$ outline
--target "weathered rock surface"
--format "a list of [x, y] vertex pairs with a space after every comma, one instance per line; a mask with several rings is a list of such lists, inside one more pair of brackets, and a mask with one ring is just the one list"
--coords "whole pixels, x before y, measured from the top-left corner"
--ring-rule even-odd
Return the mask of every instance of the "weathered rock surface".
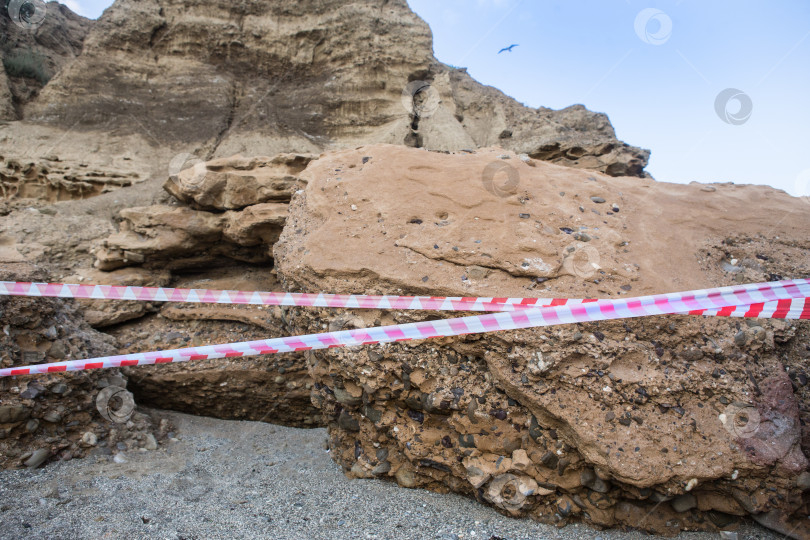
[[16, 159], [6, 159], [0, 172], [0, 199], [37, 199], [51, 203], [65, 200], [82, 199], [95, 196], [99, 194], [135, 184], [144, 179], [135, 172], [105, 169], [89, 168], [87, 163], [62, 163], [57, 156], [49, 156], [40, 162], [21, 162]]
[[[37, 467], [49, 461], [79, 458], [91, 453], [105, 455], [135, 451], [141, 448], [154, 449], [152, 444], [164, 439], [170, 426], [159, 418], [134, 410], [134, 402], [125, 402], [121, 397], [128, 393], [126, 379], [116, 370], [99, 370], [15, 378], [0, 378], [0, 468]], [[59, 299], [0, 297], [0, 316], [3, 326], [0, 336], [0, 366], [7, 367], [107, 355], [116, 352], [111, 337], [91, 329], [69, 302]], [[0, 280], [46, 281], [48, 274], [26, 263], [0, 264]], [[107, 387], [119, 394], [120, 402], [100, 406], [100, 393]]]
[[185, 268], [214, 261], [224, 257], [239, 261], [255, 263], [267, 262], [271, 259], [269, 247], [278, 239], [286, 219], [287, 203], [263, 203], [250, 206], [242, 211], [231, 211], [219, 214], [187, 208], [160, 205], [127, 209], [121, 211], [120, 231], [110, 236], [96, 252], [96, 267], [102, 270], [111, 270], [134, 264], [145, 264], [167, 269]]
[[[681, 316], [637, 319], [305, 353], [315, 384], [313, 397], [328, 421], [332, 454], [350, 475], [391, 477], [404, 486], [464, 493], [509, 513], [561, 524], [578, 518], [599, 526], [632, 526], [670, 535], [684, 529], [731, 529], [745, 515], [797, 538], [808, 538], [809, 497], [800, 479], [809, 469], [810, 388], [807, 384], [810, 329], [806, 322], [740, 320]], [[803, 203], [769, 187], [674, 185], [626, 177], [616, 178], [524, 159], [498, 149], [449, 155], [391, 146], [371, 146], [322, 156], [301, 174], [308, 186], [292, 198], [287, 225], [273, 252], [284, 289], [310, 292], [416, 294], [465, 296], [618, 297], [808, 275], [810, 268], [810, 221], [772, 219], [805, 209]], [[346, 313], [324, 310], [291, 310], [288, 320], [296, 333], [414, 321], [438, 316], [432, 313], [361, 311]]]
[[[260, 203], [227, 212], [180, 208], [167, 192], [140, 189], [111, 192], [90, 199], [67, 201], [52, 206], [36, 200], [10, 200], [0, 207], [0, 262], [28, 261], [46, 265], [54, 271], [53, 281], [144, 286], [168, 286], [252, 290], [280, 290], [272, 270], [270, 251], [286, 218], [286, 203], [274, 202]], [[130, 387], [140, 404], [226, 418], [260, 420], [299, 427], [322, 426], [320, 411], [310, 402], [311, 381], [302, 355], [278, 355], [231, 363], [209, 362], [130, 370]], [[263, 310], [253, 306], [224, 306], [78, 300], [74, 314], [115, 338], [115, 351], [128, 353], [181, 347], [187, 344], [223, 343], [286, 334], [284, 309]], [[300, 170], [302, 156], [283, 156], [277, 159], [235, 159], [232, 167], [219, 166], [212, 174], [227, 177], [234, 194], [239, 190], [236, 178], [257, 179], [278, 197], [290, 198], [289, 189], [300, 181], [286, 173]], [[112, 272], [92, 268], [94, 251], [107, 252], [102, 240], [109, 236], [125, 240]], [[111, 218], [121, 211], [133, 219], [122, 224], [124, 232], [115, 232]], [[244, 264], [235, 259], [242, 249], [255, 255], [260, 264]], [[221, 184], [205, 182], [203, 188], [217, 190]], [[203, 192], [202, 201], [217, 200]], [[145, 185], [159, 190], [159, 183]]]
[[[64, 283], [86, 283], [102, 285], [152, 287], [162, 287], [168, 285], [171, 277], [169, 271], [151, 271], [141, 268], [134, 268], [130, 267], [109, 272], [105, 272], [93, 269], [81, 269], [76, 274], [64, 277]], [[86, 321], [95, 328], [102, 328], [119, 324], [130, 320], [139, 318], [153, 311], [154, 307], [146, 303], [122, 300], [76, 300], [77, 304], [83, 308], [83, 314]]]
[[[606, 116], [577, 105], [559, 111], [527, 108], [497, 90], [475, 82], [464, 70], [448, 67], [433, 57], [430, 27], [410, 10], [405, 0], [272, 2], [268, 0], [236, 5], [222, 5], [211, 2], [190, 4], [185, 0], [117, 0], [90, 29], [77, 59], [63, 66], [39, 95], [24, 106], [24, 121], [0, 127], [0, 154], [40, 162], [46, 154], [77, 155], [94, 147], [91, 166], [131, 165], [144, 176], [164, 177], [179, 154], [208, 158], [235, 155], [273, 155], [285, 152], [313, 152], [377, 142], [423, 147], [433, 150], [461, 150], [496, 144], [537, 158], [618, 175], [643, 176], [650, 152], [619, 142]], [[128, 164], [119, 163], [124, 154], [132, 159]], [[214, 197], [228, 199], [227, 192]]]
[[[92, 197], [105, 192], [132, 185], [147, 178], [146, 169], [130, 166], [125, 150], [98, 134], [90, 140], [75, 141], [75, 135], [71, 137], [71, 128], [44, 129], [14, 121], [23, 118], [25, 106], [36, 98], [43, 87], [82, 52], [83, 44], [93, 22], [72, 12], [69, 8], [56, 2], [16, 2], [15, 5], [36, 5], [45, 8], [44, 20], [27, 29], [13, 22], [5, 6], [0, 12], [0, 58], [3, 64], [0, 68], [0, 120], [7, 121], [2, 123], [3, 140], [0, 144], [0, 199], [38, 199], [51, 202]], [[40, 20], [37, 14], [33, 20]]]
[[298, 175], [315, 156], [296, 154], [281, 154], [272, 158], [266, 157], [245, 158], [241, 156], [216, 159], [205, 163], [200, 162], [171, 176], [164, 186], [167, 192], [183, 203], [207, 210], [238, 210], [248, 206], [268, 202], [289, 202], [293, 193], [300, 185]]
[[272, 158], [245, 158], [238, 156], [197, 163], [170, 177], [164, 184], [164, 189], [178, 200], [191, 206], [157, 205], [124, 209], [119, 214], [120, 222], [119, 231], [104, 240], [97, 250], [95, 266], [102, 270], [111, 270], [130, 265], [144, 265], [151, 268], [183, 269], [226, 259], [252, 263], [266, 263], [272, 259], [271, 248], [278, 238], [285, 223], [288, 203], [294, 190], [304, 186], [298, 176], [314, 156], [297, 154], [282, 154]]

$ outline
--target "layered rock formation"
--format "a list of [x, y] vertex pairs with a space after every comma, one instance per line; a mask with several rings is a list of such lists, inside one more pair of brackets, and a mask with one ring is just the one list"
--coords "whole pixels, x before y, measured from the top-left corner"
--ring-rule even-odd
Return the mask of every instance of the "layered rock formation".
[[[321, 412], [310, 400], [313, 383], [301, 354], [292, 353], [219, 361], [208, 361], [129, 369], [125, 370], [130, 379], [130, 386], [138, 404], [221, 418], [262, 421], [297, 427], [318, 427], [323, 425]], [[109, 330], [117, 339], [123, 352], [131, 352], [232, 342], [286, 335], [287, 310], [279, 307], [264, 309], [258, 306], [232, 306], [228, 305], [155, 303], [145, 307], [151, 313]], [[199, 273], [174, 275], [171, 280], [173, 287], [249, 290], [280, 290], [278, 282], [268, 267], [231, 264], [222, 268], [208, 268]]]
[[119, 232], [107, 238], [96, 252], [96, 268], [110, 270], [130, 265], [144, 264], [149, 267], [176, 270], [214, 262], [223, 258], [252, 263], [268, 263], [271, 259], [270, 248], [278, 239], [286, 219], [288, 202], [299, 181], [297, 176], [313, 157], [308, 155], [285, 154], [270, 158], [245, 158], [236, 156], [198, 164], [170, 177], [163, 187], [179, 200], [191, 204], [195, 207], [162, 205], [121, 210]]
[[50, 202], [87, 198], [135, 184], [143, 179], [137, 172], [90, 168], [87, 163], [82, 162], [62, 163], [58, 156], [49, 156], [38, 162], [22, 162], [16, 159], [7, 159], [3, 164], [4, 168], [0, 170], [0, 199], [34, 199]]
[[[1, 128], [0, 154], [20, 159], [20, 148], [36, 163], [48, 153], [75, 156], [105, 140], [88, 158], [91, 166], [137, 171], [148, 177], [163, 177], [177, 153], [204, 158], [235, 155], [274, 155], [281, 152], [314, 152], [375, 142], [393, 143], [439, 150], [461, 150], [497, 144], [542, 159], [619, 175], [643, 176], [650, 152], [619, 142], [606, 116], [575, 106], [560, 111], [527, 108], [495, 89], [476, 83], [464, 70], [449, 67], [433, 58], [430, 28], [400, 0], [274, 2], [264, 1], [223, 5], [182, 0], [118, 0], [91, 28], [78, 58], [62, 66], [36, 99], [24, 104], [24, 121]], [[46, 35], [43, 25], [35, 35]]]
[[[56, 2], [13, 2], [0, 13], [0, 117], [4, 140], [0, 144], [0, 199], [38, 199], [50, 202], [90, 197], [144, 180], [150, 174], [144, 174], [146, 167], [132, 167], [124, 147], [111, 147], [103, 136], [75, 141], [70, 138], [71, 125], [41, 129], [16, 120], [23, 119], [26, 106], [37, 98], [43, 87], [81, 54], [84, 42], [93, 22], [72, 12], [69, 8]], [[29, 6], [37, 6], [30, 25], [20, 24], [19, 11]], [[106, 129], [106, 124], [97, 124], [97, 130]]]
[[[312, 156], [282, 155], [275, 158], [234, 158], [216, 160], [170, 176], [162, 194], [150, 192], [161, 187], [153, 182], [85, 199], [50, 205], [34, 200], [13, 200], [0, 207], [0, 262], [29, 261], [52, 268], [54, 281], [119, 285], [192, 287], [252, 290], [279, 290], [272, 268], [271, 250], [285, 221], [287, 202], [294, 190], [303, 186], [298, 175]], [[320, 412], [310, 401], [311, 382], [301, 355], [280, 355], [224, 365], [218, 361], [131, 371], [129, 387], [134, 393], [137, 403], [224, 418], [260, 420], [302, 427], [321, 426]], [[238, 341], [285, 334], [283, 309], [264, 310], [250, 306], [222, 306], [81, 300], [73, 314], [116, 338], [116, 351], [134, 352], [208, 343]], [[92, 252], [98, 255], [97, 266], [107, 270], [94, 269]], [[169, 192], [193, 205], [187, 208]], [[111, 217], [120, 222], [117, 232]]]
[[[40, 93], [33, 82], [0, 78], [0, 114], [25, 120], [0, 126], [0, 189], [0, 263], [27, 261], [48, 265], [57, 281], [234, 289], [482, 296], [613, 297], [809, 275], [809, 228], [801, 202], [768, 188], [660, 184], [644, 176], [649, 152], [618, 141], [607, 117], [576, 105], [560, 111], [528, 108], [432, 57], [430, 29], [399, 0], [214, 3], [173, 0], [119, 0], [87, 34], [84, 22], [62, 23], [70, 47], [49, 61], [54, 77]], [[532, 330], [354, 349], [123, 370], [138, 403], [228, 418], [263, 420], [298, 426], [329, 425], [332, 454], [351, 476], [391, 478], [403, 486], [460, 492], [508, 512], [562, 524], [579, 519], [601, 526], [625, 525], [670, 534], [683, 529], [731, 529], [746, 515], [791, 537], [807, 537], [810, 437], [809, 330], [806, 323], [668, 317]], [[0, 310], [28, 313], [7, 325], [4, 364], [59, 359], [61, 340], [65, 355], [90, 356], [113, 350], [113, 342], [85, 326], [82, 317], [114, 338], [114, 350], [125, 353], [402, 322], [440, 316], [432, 313], [318, 310], [125, 302], [77, 302], [78, 311], [61, 301], [6, 299]], [[138, 415], [128, 428], [96, 426], [91, 395], [119, 375], [107, 373], [14, 381], [0, 388], [1, 467], [83, 455], [92, 449], [152, 447], [167, 430]], [[4, 279], [46, 279], [47, 275], [8, 271]], [[54, 38], [45, 25], [25, 39]], [[310, 153], [349, 148], [318, 158]]]
[[[313, 398], [328, 419], [332, 455], [352, 476], [392, 478], [403, 486], [462, 492], [509, 513], [561, 524], [578, 519], [600, 526], [629, 526], [669, 534], [685, 529], [729, 529], [744, 515], [796, 538], [808, 537], [810, 388], [807, 384], [810, 328], [805, 322], [716, 319], [681, 316], [607, 322], [305, 353], [316, 388]], [[810, 223], [797, 220], [774, 221], [772, 217], [802, 210], [803, 203], [769, 187], [673, 185], [588, 173], [525, 159], [499, 149], [448, 155], [390, 146], [373, 146], [326, 155], [302, 172], [307, 188], [293, 197], [288, 224], [274, 250], [277, 270], [287, 291], [468, 296], [611, 297], [682, 290], [807, 274], [810, 264]], [[297, 333], [414, 321], [441, 315], [433, 313], [361, 311], [345, 313], [322, 309], [294, 311], [288, 321]]]

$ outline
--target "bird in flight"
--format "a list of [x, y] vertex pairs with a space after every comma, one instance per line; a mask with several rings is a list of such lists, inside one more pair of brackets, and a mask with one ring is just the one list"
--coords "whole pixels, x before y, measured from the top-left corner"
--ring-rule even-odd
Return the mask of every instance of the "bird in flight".
[[505, 51], [510, 52], [511, 52], [514, 47], [519, 46], [519, 44], [513, 44], [509, 46], [501, 49], [498, 53], [499, 54]]

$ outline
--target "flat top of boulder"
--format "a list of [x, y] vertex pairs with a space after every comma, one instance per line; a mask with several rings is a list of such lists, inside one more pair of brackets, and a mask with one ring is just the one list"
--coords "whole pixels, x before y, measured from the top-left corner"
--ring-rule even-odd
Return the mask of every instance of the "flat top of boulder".
[[[768, 280], [767, 272], [753, 263], [744, 269], [735, 259], [734, 238], [772, 238], [784, 254], [795, 252], [797, 259], [788, 261], [793, 269], [809, 267], [801, 248], [810, 236], [810, 220], [781, 218], [805, 215], [809, 209], [806, 202], [769, 187], [726, 184], [677, 185], [630, 177], [616, 177], [530, 160], [494, 147], [471, 153], [437, 153], [389, 145], [375, 145], [327, 154], [312, 162], [301, 176], [309, 185], [292, 199], [289, 223], [274, 251], [280, 273], [296, 288], [345, 293], [410, 293], [440, 295], [605, 297], [678, 291], [730, 284], [740, 272], [748, 272], [746, 281]], [[727, 246], [723, 261], [703, 259], [699, 249], [711, 242]], [[768, 259], [766, 242], [756, 256]]]

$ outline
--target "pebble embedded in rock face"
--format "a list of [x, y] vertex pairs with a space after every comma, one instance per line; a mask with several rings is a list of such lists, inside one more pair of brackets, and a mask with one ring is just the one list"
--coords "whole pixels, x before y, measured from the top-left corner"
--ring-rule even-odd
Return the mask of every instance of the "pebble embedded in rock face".
[[31, 469], [33, 469], [38, 467], [45, 462], [46, 459], [51, 455], [50, 450], [42, 448], [36, 450], [24, 463], [25, 466]]
[[44, 421], [52, 423], [58, 423], [62, 421], [62, 416], [59, 412], [51, 410], [45, 413], [42, 418]]
[[97, 438], [95, 434], [91, 432], [87, 432], [82, 435], [81, 443], [86, 446], [95, 446], [97, 443]]
[[796, 481], [797, 487], [803, 491], [810, 491], [810, 472], [806, 471], [798, 476]]

